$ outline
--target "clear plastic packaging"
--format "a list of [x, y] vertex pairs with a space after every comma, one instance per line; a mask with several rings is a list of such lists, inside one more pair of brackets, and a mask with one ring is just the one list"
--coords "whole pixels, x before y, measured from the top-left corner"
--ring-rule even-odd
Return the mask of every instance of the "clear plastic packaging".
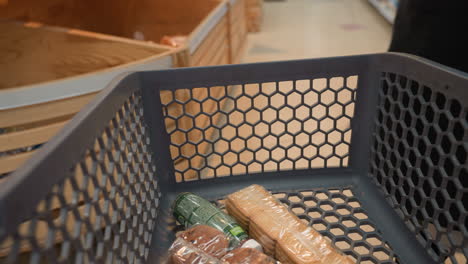
[[209, 255], [199, 248], [184, 239], [179, 236], [174, 242], [169, 250], [169, 254], [168, 263], [171, 264], [218, 264], [223, 263], [218, 259]]
[[181, 238], [190, 243], [207, 254], [218, 259], [225, 255], [228, 251], [229, 241], [224, 234], [224, 233], [212, 227], [205, 225], [197, 225], [186, 230], [178, 233], [176, 237]]
[[249, 233], [250, 236], [259, 242], [263, 246], [265, 253], [274, 257], [278, 260], [285, 263], [290, 263], [303, 264], [307, 263], [328, 264], [342, 263], [344, 264], [353, 263], [350, 259], [335, 248], [321, 235], [302, 221], [272, 195], [262, 187], [258, 185], [252, 185], [243, 189], [228, 196], [226, 200], [226, 208], [230, 215], [234, 217]]
[[278, 263], [274, 259], [253, 248], [238, 248], [231, 251], [225, 255], [222, 259], [225, 263], [232, 264], [273, 264]]

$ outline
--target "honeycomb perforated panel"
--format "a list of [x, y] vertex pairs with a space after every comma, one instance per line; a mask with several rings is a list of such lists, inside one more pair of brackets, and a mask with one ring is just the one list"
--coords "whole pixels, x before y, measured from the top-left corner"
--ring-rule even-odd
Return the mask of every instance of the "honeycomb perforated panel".
[[64, 180], [52, 187], [50, 192], [39, 203], [30, 219], [22, 223], [4, 240], [0, 242], [0, 262], [7, 263], [140, 263], [145, 261], [148, 254], [157, 211], [160, 193], [154, 176], [155, 168], [153, 164], [146, 124], [143, 121], [143, 112], [140, 93], [136, 93], [129, 98], [105, 128], [101, 135], [94, 140], [94, 145], [88, 149], [82, 159], [73, 166]]
[[389, 203], [393, 206], [411, 231], [415, 233], [419, 242], [424, 246], [433, 259], [439, 263], [468, 263], [468, 175], [467, 163], [468, 143], [468, 110], [455, 98], [448, 98], [443, 93], [435, 91], [421, 83], [390, 73], [384, 73], [381, 80], [380, 102], [375, 123], [375, 130], [370, 173], [385, 194]]
[[351, 132], [350, 123], [353, 116], [358, 76], [338, 77], [263, 83], [255, 83], [205, 88], [182, 89], [162, 92], [162, 99], [167, 130], [171, 138], [171, 152], [176, 165], [176, 177], [178, 182], [240, 174], [297, 169], [341, 167], [347, 167]]

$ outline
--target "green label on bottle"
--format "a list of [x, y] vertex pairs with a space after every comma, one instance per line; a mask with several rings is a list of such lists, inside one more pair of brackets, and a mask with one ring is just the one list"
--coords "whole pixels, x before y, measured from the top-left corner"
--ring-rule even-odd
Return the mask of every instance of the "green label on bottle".
[[228, 231], [231, 233], [231, 234], [237, 237], [239, 237], [245, 235], [245, 233], [243, 229], [239, 226], [237, 226]]

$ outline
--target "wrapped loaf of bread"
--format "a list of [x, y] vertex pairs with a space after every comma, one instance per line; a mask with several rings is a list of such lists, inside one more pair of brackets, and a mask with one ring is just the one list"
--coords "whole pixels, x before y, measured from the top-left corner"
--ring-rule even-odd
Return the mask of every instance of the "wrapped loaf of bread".
[[265, 252], [283, 263], [308, 264], [350, 264], [354, 262], [335, 248], [322, 236], [316, 231], [303, 222], [293, 213], [266, 190], [262, 187], [258, 185], [252, 185], [230, 195], [226, 198], [226, 208], [230, 215], [234, 217], [249, 233], [251, 237], [257, 240], [264, 248]]
[[170, 262], [177, 264], [190, 264], [213, 263], [220, 263], [219, 258], [223, 257], [228, 252], [229, 242], [224, 233], [212, 227], [204, 225], [197, 225], [177, 234], [177, 238], [169, 250], [170, 256]]
[[169, 256], [168, 263], [171, 264], [221, 264], [222, 262], [218, 259], [213, 257], [206, 253], [202, 250], [197, 247], [184, 239], [179, 237], [174, 242], [169, 250]]

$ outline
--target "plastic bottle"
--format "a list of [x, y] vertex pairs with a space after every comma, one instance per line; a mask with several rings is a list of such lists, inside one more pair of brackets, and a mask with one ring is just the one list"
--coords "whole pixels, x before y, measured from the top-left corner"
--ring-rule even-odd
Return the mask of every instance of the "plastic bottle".
[[190, 227], [198, 224], [211, 226], [221, 231], [226, 235], [230, 242], [230, 247], [236, 247], [248, 239], [248, 235], [234, 219], [205, 199], [192, 193], [181, 193], [175, 200], [173, 207], [173, 213], [178, 222], [188, 227]]

